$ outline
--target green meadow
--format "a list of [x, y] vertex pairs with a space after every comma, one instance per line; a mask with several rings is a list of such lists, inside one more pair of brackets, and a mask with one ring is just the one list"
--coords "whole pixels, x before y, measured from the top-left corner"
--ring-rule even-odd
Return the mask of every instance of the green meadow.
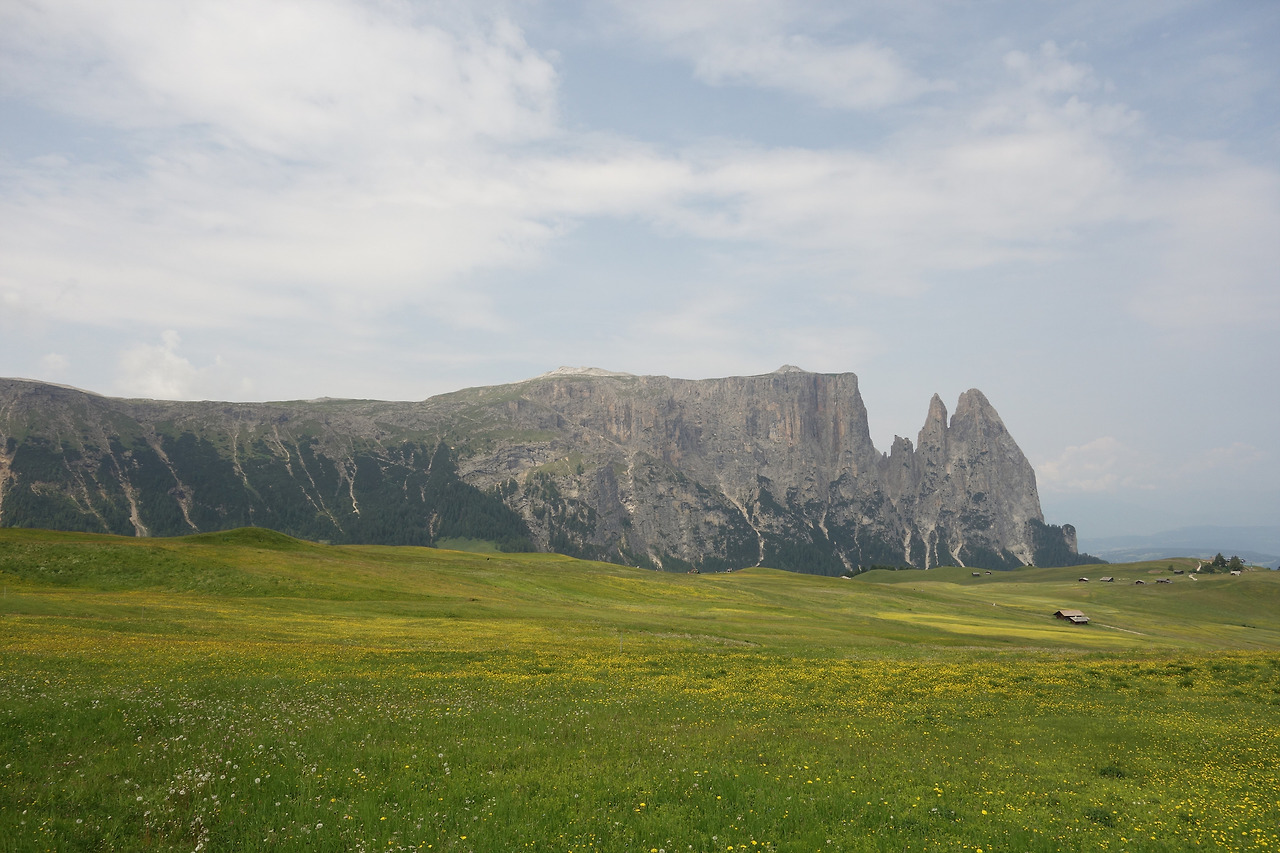
[[[1280, 849], [1280, 572], [1188, 577], [1194, 561], [981, 573], [959, 568], [868, 573], [852, 580], [751, 569], [726, 574], [672, 575], [551, 555], [317, 545], [258, 530], [150, 540], [0, 529], [0, 851], [90, 850], [547, 851], [1139, 851]], [[1059, 608], [1082, 609], [1092, 620], [1082, 627], [1052, 617]]]

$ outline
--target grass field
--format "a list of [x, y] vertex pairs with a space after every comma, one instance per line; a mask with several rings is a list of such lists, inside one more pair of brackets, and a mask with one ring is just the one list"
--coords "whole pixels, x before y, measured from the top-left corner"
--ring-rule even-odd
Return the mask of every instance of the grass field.
[[[870, 573], [850, 581], [756, 569], [717, 575], [669, 575], [554, 556], [312, 545], [256, 529], [157, 541], [0, 529], [0, 850], [553, 850], [557, 851], [1274, 850], [1280, 845], [1280, 572], [1203, 577], [1172, 576], [1170, 562], [972, 575], [968, 569]], [[1051, 616], [1067, 606], [1084, 610], [1093, 621], [1076, 627]], [[1077, 582], [1079, 575], [1115, 575], [1113, 584]]]

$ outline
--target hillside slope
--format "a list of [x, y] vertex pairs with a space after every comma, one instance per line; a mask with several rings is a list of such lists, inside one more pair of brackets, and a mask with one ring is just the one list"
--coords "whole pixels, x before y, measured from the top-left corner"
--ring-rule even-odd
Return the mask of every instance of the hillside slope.
[[[906, 651], [927, 647], [1107, 650], [1280, 649], [1280, 573], [1256, 572], [1191, 579], [1173, 575], [1166, 563], [1107, 566], [1117, 583], [1078, 583], [1078, 570], [1025, 568], [974, 577], [965, 569], [871, 571], [854, 580], [806, 576], [762, 568], [719, 574], [689, 575], [664, 573], [549, 554], [479, 554], [414, 547], [316, 545], [257, 528], [160, 539], [0, 529], [0, 576], [6, 591], [2, 613], [25, 620], [51, 617], [105, 630], [140, 630], [200, 634], [212, 628], [247, 639], [297, 617], [325, 624], [324, 634], [337, 643], [367, 620], [453, 620], [458, 630], [482, 623], [497, 638], [535, 623], [550, 634], [580, 631], [696, 637], [714, 645], [760, 646], [802, 654], [843, 655], [858, 648]], [[1081, 608], [1092, 620], [1083, 627], [1053, 617], [1061, 608]]]

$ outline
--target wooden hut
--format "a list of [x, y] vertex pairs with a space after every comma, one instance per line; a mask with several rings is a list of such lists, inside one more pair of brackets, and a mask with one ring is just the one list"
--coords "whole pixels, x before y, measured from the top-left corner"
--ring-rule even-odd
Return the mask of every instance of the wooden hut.
[[1060, 609], [1053, 614], [1057, 618], [1068, 620], [1074, 624], [1087, 624], [1089, 619], [1082, 611], [1074, 609]]

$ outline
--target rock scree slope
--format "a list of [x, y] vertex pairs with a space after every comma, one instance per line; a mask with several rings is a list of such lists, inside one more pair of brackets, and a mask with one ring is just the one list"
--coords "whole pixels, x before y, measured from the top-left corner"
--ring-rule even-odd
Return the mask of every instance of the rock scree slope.
[[457, 391], [414, 403], [331, 399], [264, 403], [184, 402], [109, 398], [67, 387], [18, 379], [0, 379], [0, 525], [165, 536], [258, 525], [319, 542], [431, 545], [453, 539], [484, 539], [506, 550], [543, 550], [669, 570], [718, 570], [761, 565], [833, 576], [877, 565], [1008, 567], [1026, 564], [1069, 565], [1091, 559], [1076, 553], [1074, 528], [1044, 523], [1033, 470], [985, 395], [975, 389], [961, 395], [953, 416], [935, 394], [916, 442], [899, 437], [885, 454], [874, 448], [855, 374], [813, 374], [788, 365], [771, 374], [698, 380], [616, 373], [595, 368], [561, 368], [525, 382]]

